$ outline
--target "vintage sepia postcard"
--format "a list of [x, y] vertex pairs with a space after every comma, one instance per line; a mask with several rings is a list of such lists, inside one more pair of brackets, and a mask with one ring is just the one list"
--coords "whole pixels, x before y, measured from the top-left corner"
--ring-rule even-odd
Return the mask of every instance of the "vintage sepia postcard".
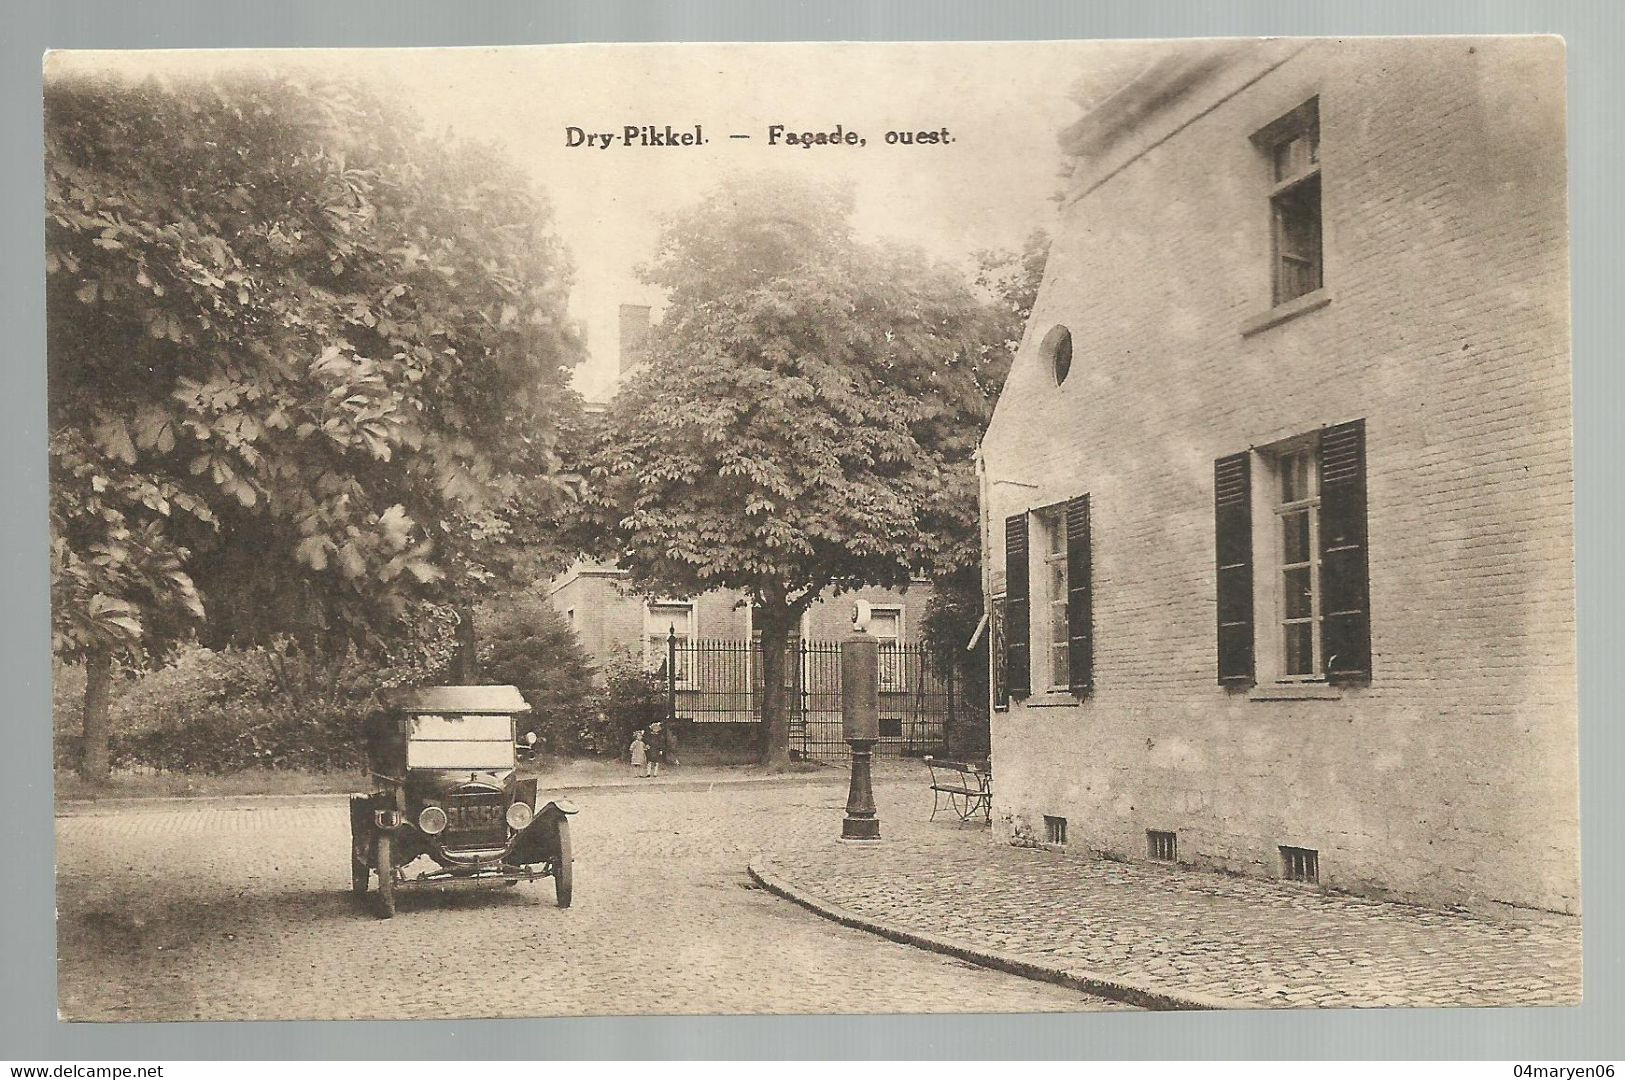
[[1582, 995], [1564, 47], [1557, 38], [1460, 37], [890, 44], [557, 46], [470, 49], [49, 53], [43, 71], [59, 1010], [68, 1021], [136, 1021], [1577, 1005]]

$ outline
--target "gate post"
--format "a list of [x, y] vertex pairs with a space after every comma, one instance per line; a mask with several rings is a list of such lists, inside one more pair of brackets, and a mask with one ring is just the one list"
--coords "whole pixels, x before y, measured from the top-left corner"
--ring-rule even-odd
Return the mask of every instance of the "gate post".
[[808, 640], [797, 633], [793, 671], [790, 676], [793, 682], [792, 690], [786, 693], [786, 709], [792, 731], [799, 729], [802, 753], [802, 758], [806, 760], [810, 739], [807, 711], [808, 698], [807, 677], [810, 647]]
[[674, 624], [668, 626], [666, 669], [667, 683], [667, 721], [675, 729], [677, 717], [676, 702], [676, 685], [677, 681], [676, 652], [677, 641]]

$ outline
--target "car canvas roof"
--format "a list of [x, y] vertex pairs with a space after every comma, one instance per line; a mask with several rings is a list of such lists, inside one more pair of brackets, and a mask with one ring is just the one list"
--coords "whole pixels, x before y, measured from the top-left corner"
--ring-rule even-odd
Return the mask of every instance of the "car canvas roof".
[[528, 711], [530, 707], [516, 687], [509, 685], [480, 685], [476, 686], [442, 686], [413, 689], [394, 689], [382, 691], [379, 697], [387, 707], [411, 713], [505, 714]]

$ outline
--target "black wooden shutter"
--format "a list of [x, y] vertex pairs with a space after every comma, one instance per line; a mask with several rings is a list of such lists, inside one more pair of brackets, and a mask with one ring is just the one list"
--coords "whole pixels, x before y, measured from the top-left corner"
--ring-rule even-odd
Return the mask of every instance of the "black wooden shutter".
[[1332, 681], [1369, 680], [1371, 661], [1365, 435], [1363, 419], [1322, 429], [1319, 460], [1322, 641], [1326, 676]]
[[1093, 688], [1091, 544], [1090, 499], [1086, 493], [1069, 501], [1066, 508], [1067, 612], [1069, 687], [1073, 693], [1081, 694]]
[[1005, 596], [1001, 595], [995, 597], [991, 606], [989, 624], [989, 656], [992, 672], [994, 706], [1001, 709], [1007, 707], [1010, 697], [1008, 677], [1008, 658], [1006, 648], [1006, 623]]
[[1246, 452], [1215, 460], [1215, 524], [1216, 530], [1218, 682], [1229, 685], [1249, 685], [1255, 682], [1250, 454]]
[[1006, 657], [1007, 679], [1011, 696], [1023, 697], [1031, 694], [1030, 648], [1030, 607], [1027, 514], [1006, 518]]

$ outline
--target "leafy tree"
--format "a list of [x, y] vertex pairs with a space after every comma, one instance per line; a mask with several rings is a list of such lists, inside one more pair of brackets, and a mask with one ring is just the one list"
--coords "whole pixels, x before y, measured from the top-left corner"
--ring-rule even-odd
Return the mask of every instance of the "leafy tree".
[[106, 774], [106, 692], [114, 660], [159, 652], [198, 628], [209, 645], [280, 640], [312, 657], [381, 648], [414, 600], [465, 600], [492, 577], [503, 540], [531, 537], [557, 497], [557, 421], [576, 407], [566, 381], [581, 344], [564, 310], [570, 272], [544, 200], [490, 148], [424, 137], [411, 117], [343, 82], [310, 84], [269, 77], [144, 83], [62, 75], [49, 80], [46, 104], [46, 236], [54, 650], [87, 663], [85, 772]]
[[781, 179], [727, 182], [667, 225], [644, 279], [665, 289], [669, 306], [652, 339], [648, 366], [617, 395], [593, 449], [583, 505], [584, 535], [644, 593], [692, 596], [716, 588], [743, 589], [752, 604], [763, 647], [763, 762], [778, 766], [789, 761], [783, 671], [786, 646], [801, 615], [822, 593], [871, 586], [897, 587], [976, 558], [974, 482], [970, 464], [986, 401], [977, 383], [988, 312], [959, 277], [913, 251], [861, 242], [852, 233], [849, 193]]
[[974, 284], [990, 305], [990, 330], [984, 343], [978, 384], [988, 401], [988, 415], [996, 401], [1022, 339], [1042, 282], [1050, 246], [1050, 238], [1044, 229], [1036, 229], [1028, 235], [1019, 251], [985, 250], [977, 252]]

